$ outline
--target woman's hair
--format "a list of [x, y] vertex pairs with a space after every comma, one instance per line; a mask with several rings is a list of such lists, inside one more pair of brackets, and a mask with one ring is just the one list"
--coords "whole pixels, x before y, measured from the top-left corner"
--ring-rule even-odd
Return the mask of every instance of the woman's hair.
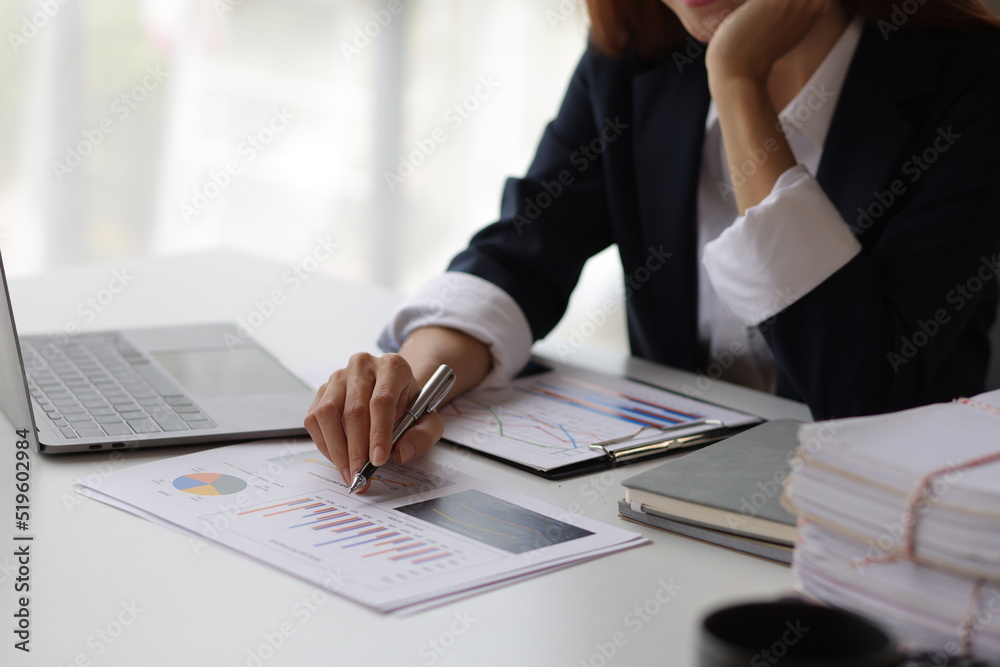
[[[661, 58], [683, 45], [689, 36], [676, 15], [659, 0], [586, 0], [591, 20], [591, 41], [597, 49], [610, 55], [620, 56], [633, 49], [642, 57], [652, 59]], [[840, 0], [849, 14], [859, 13], [870, 22], [886, 22], [886, 30], [917, 28], [950, 28], [970, 32], [1000, 34], [1000, 20], [979, 0]]]

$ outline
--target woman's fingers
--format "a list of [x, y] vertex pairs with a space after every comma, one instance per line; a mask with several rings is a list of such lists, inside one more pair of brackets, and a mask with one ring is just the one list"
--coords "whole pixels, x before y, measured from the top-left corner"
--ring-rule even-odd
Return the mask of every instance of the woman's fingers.
[[369, 402], [370, 414], [370, 426], [368, 458], [376, 465], [382, 466], [388, 461], [392, 447], [392, 431], [396, 419], [409, 407], [409, 403], [416, 392], [412, 371], [406, 361], [399, 354], [387, 354], [380, 358], [378, 364], [379, 369]]
[[437, 411], [426, 414], [412, 427], [403, 435], [393, 452], [393, 460], [398, 463], [407, 463], [420, 456], [425, 455], [438, 440], [442, 437], [444, 430], [443, 420]]
[[377, 366], [375, 358], [368, 354], [360, 353], [352, 356], [349, 362], [342, 419], [347, 442], [347, 455], [349, 466], [349, 475], [351, 479], [367, 462], [369, 454], [369, 436], [371, 428], [370, 415], [370, 405], [372, 393], [375, 387]]
[[319, 450], [339, 469], [346, 484], [350, 484], [354, 476], [370, 460], [376, 465], [382, 465], [390, 459], [408, 461], [427, 452], [444, 430], [439, 417], [425, 418], [409, 430], [394, 453], [392, 449], [393, 425], [419, 391], [409, 364], [399, 354], [386, 354], [378, 358], [363, 352], [352, 356], [345, 368], [335, 372], [317, 393], [304, 421], [305, 427]]
[[347, 442], [342, 420], [345, 396], [345, 380], [346, 368], [332, 374], [330, 380], [320, 388], [315, 399], [304, 420], [304, 425], [320, 452], [336, 466], [345, 480], [349, 479], [349, 467]]

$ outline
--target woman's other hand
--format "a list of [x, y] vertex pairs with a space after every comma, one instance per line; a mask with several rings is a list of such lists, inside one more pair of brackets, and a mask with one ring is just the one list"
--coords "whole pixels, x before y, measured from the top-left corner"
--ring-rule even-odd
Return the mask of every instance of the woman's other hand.
[[715, 80], [741, 78], [766, 84], [776, 62], [800, 43], [822, 17], [827, 16], [837, 5], [836, 0], [746, 0], [724, 18], [710, 40], [706, 56], [706, 62], [711, 78]]

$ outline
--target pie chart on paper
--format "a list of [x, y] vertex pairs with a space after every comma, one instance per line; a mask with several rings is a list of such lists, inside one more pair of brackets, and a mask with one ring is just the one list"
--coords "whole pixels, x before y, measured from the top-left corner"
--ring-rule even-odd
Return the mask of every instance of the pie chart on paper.
[[178, 477], [173, 480], [173, 487], [188, 494], [212, 496], [233, 494], [243, 490], [247, 485], [245, 481], [235, 476], [216, 473], [209, 473], [194, 473]]

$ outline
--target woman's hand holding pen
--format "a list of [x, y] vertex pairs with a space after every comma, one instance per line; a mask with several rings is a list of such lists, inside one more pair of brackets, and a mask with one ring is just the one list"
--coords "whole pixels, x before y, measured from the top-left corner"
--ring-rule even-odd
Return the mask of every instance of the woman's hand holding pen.
[[446, 363], [454, 369], [458, 380], [445, 401], [478, 384], [490, 369], [491, 359], [488, 347], [476, 339], [454, 330], [438, 327], [426, 327], [415, 331], [408, 337], [399, 354], [371, 355], [363, 352], [353, 355], [345, 368], [335, 371], [319, 390], [304, 420], [305, 426], [320, 452], [337, 467], [347, 485], [369, 460], [378, 467], [391, 460], [406, 463], [428, 452], [443, 434], [444, 425], [437, 411], [426, 414], [403, 435], [393, 451], [391, 447], [393, 424], [410, 406], [422, 387], [441, 363]]
[[[369, 459], [377, 466], [388, 462], [393, 423], [415, 397], [421, 386], [404, 357], [398, 354], [388, 354], [378, 357], [363, 352], [352, 356], [347, 366], [334, 372], [318, 392], [304, 422], [307, 430], [320, 451], [336, 466], [347, 484]], [[432, 413], [413, 426], [391, 454], [395, 461], [404, 463], [427, 451], [443, 432], [440, 415]]]

